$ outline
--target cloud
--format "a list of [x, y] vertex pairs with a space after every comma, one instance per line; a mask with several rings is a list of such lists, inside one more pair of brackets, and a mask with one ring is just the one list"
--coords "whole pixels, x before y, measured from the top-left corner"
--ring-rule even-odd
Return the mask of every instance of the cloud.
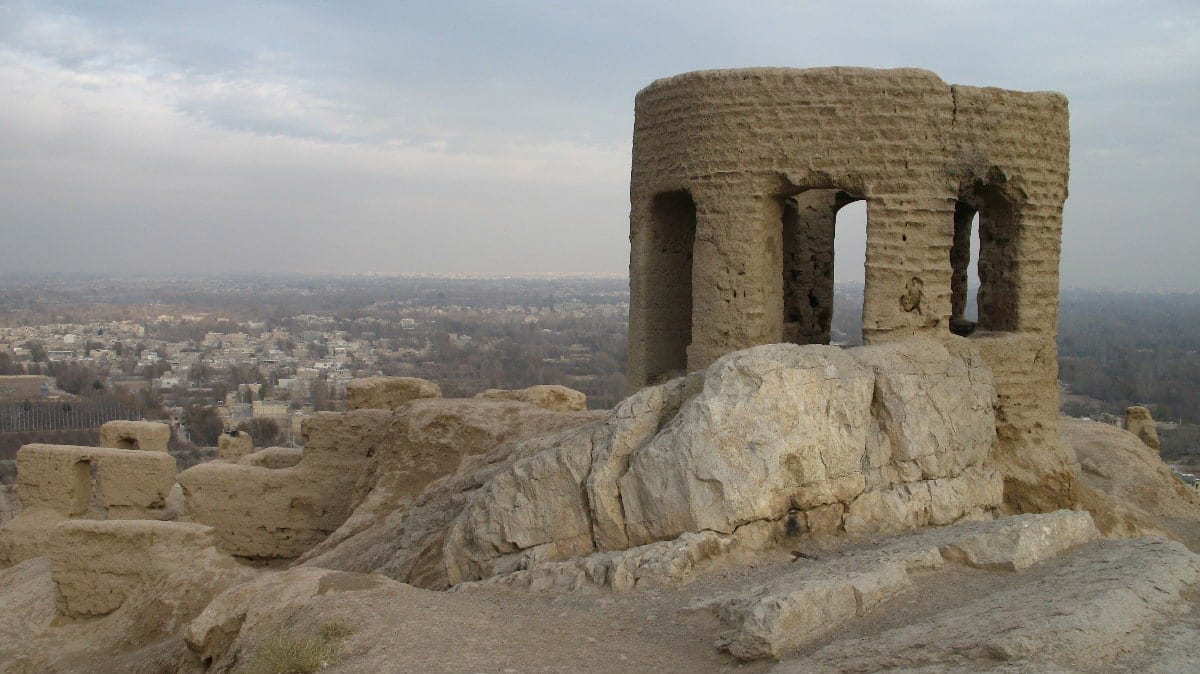
[[[1194, 2], [915, 2], [760, 3], [614, 1], [553, 6], [528, 0], [505, 3], [128, 3], [12, 2], [0, 7], [0, 200], [0, 267], [169, 270], [290, 269], [405, 271], [620, 271], [627, 263], [628, 180], [633, 93], [655, 78], [690, 69], [755, 65], [911, 65], [933, 69], [950, 82], [1065, 91], [1072, 101], [1073, 179], [1066, 215], [1063, 275], [1068, 284], [1105, 285], [1117, 266], [1133, 270], [1124, 280], [1146, 286], [1200, 284], [1188, 253], [1200, 248], [1191, 205], [1200, 156], [1193, 120], [1200, 115], [1200, 9]], [[861, 236], [839, 237], [839, 273], [859, 271]]]

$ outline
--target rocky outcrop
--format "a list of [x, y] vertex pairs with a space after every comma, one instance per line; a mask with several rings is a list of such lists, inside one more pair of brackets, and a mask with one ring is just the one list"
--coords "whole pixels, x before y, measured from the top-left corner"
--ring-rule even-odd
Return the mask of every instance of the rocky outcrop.
[[377, 409], [396, 410], [413, 400], [429, 398], [441, 398], [440, 387], [435, 383], [423, 379], [407, 377], [370, 377], [351, 381], [347, 386], [347, 401], [349, 409]]
[[1185, 594], [1200, 580], [1200, 558], [1178, 543], [1155, 539], [1099, 541], [1013, 582], [991, 582], [998, 588], [981, 596], [962, 593], [965, 603], [928, 615], [911, 618], [876, 633], [837, 640], [807, 656], [776, 666], [774, 673], [901, 670], [912, 671], [1135, 671], [1112, 667], [1114, 661], [1128, 653], [1141, 650], [1159, 629], [1188, 610]]
[[702, 373], [643, 390], [619, 404], [601, 423], [496, 448], [430, 488], [411, 505], [384, 518], [369, 552], [350, 560], [335, 548], [312, 563], [356, 570], [380, 570], [402, 581], [439, 588], [599, 552], [624, 550], [703, 531], [728, 536], [749, 524], [770, 523], [791, 534], [835, 535], [891, 532], [986, 515], [1000, 504], [1000, 476], [984, 464], [994, 441], [993, 392], [988, 372], [966, 341], [955, 343], [953, 353], [940, 342], [919, 340], [851, 350], [820, 346], [771, 345], [730, 354]]
[[171, 429], [169, 425], [157, 422], [116, 420], [104, 423], [100, 428], [100, 443], [102, 447], [148, 451], [168, 452], [168, 446], [171, 436]]
[[1061, 424], [1063, 445], [1076, 456], [1080, 467], [1080, 504], [1091, 512], [1101, 530], [1111, 536], [1166, 535], [1189, 536], [1194, 522], [1200, 521], [1200, 494], [1179, 480], [1156, 452], [1148, 451], [1144, 443], [1133, 434], [1109, 424], [1063, 417]]
[[1139, 438], [1147, 447], [1156, 452], [1161, 451], [1161, 446], [1157, 431], [1156, 424], [1149, 409], [1143, 406], [1131, 406], [1126, 409], [1124, 417], [1124, 426], [1126, 430]]
[[371, 457], [349, 495], [354, 505], [354, 512], [331, 536], [304, 555], [302, 559], [349, 570], [370, 570], [395, 546], [393, 524], [403, 517], [410, 502], [417, 499], [432, 482], [453, 473], [472, 459], [526, 440], [597, 422], [604, 414], [595, 412], [554, 412], [520, 402], [470, 399], [424, 399], [413, 401], [393, 417], [384, 432], [386, 440]]
[[587, 399], [585, 393], [560, 385], [537, 385], [517, 390], [488, 389], [476, 395], [476, 398], [495, 400], [511, 400], [525, 402], [547, 409], [555, 411], [581, 411], [587, 409]]
[[758, 523], [739, 528], [734, 534], [721, 534], [710, 531], [684, 534], [677, 538], [617, 551], [596, 552], [588, 556], [562, 561], [542, 561], [532, 557], [522, 560], [525, 569], [495, 576], [479, 581], [461, 583], [452, 587], [451, 591], [462, 591], [485, 587], [502, 587], [541, 592], [585, 592], [608, 589], [620, 592], [681, 586], [706, 573], [751, 559], [754, 553], [767, 549], [777, 542], [775, 527], [768, 523]]
[[962, 524], [897, 538], [863, 552], [841, 555], [830, 561], [811, 562], [770, 582], [710, 599], [705, 605], [715, 610], [727, 628], [718, 645], [743, 660], [780, 656], [838, 631], [852, 619], [869, 614], [883, 603], [914, 588], [910, 573], [940, 569], [947, 562], [994, 570], [1020, 571], [1072, 548], [1098, 539], [1100, 535], [1087, 513], [1062, 511], [1050, 514], [1016, 516], [988, 522]]

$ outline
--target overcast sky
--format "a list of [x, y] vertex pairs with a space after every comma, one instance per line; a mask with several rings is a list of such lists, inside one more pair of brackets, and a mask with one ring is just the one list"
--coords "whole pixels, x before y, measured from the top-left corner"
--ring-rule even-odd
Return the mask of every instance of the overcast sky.
[[[628, 259], [628, 182], [634, 93], [655, 78], [704, 67], [852, 65], [929, 67], [949, 82], [1064, 92], [1071, 99], [1072, 188], [1065, 218], [1064, 285], [1186, 290], [1200, 285], [1200, 2], [907, 0], [901, 1], [473, 2], [286, 2], [165, 1], [29, 2], [0, 0], [0, 271], [175, 271], [626, 272]], [[861, 281], [862, 225], [839, 230], [839, 279]]]

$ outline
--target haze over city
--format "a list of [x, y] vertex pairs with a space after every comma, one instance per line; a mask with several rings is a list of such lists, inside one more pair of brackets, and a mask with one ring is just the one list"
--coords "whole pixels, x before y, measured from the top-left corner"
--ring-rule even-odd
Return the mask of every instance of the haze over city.
[[[1063, 285], [1188, 291], [1200, 282], [1193, 259], [1200, 246], [1193, 205], [1200, 158], [1194, 123], [1200, 113], [1200, 7], [1193, 2], [761, 3], [477, 3], [451, 5], [211, 2], [192, 4], [29, 2], [0, 3], [0, 179], [0, 272], [230, 272], [623, 273], [628, 261], [628, 187], [634, 92], [662, 75], [710, 67], [855, 65], [929, 68], [949, 82], [1064, 92], [1071, 100], [1072, 148], [1071, 194], [1064, 217]], [[839, 229], [837, 278], [862, 281], [863, 211], [860, 204]]]

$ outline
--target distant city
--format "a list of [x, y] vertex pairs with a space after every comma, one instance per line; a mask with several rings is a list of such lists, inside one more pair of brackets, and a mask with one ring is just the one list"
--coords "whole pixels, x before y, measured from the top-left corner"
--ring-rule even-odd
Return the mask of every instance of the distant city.
[[[102, 422], [120, 418], [162, 419], [172, 425], [176, 450], [214, 446], [220, 433], [241, 428], [252, 433], [257, 444], [300, 446], [302, 419], [319, 411], [344, 409], [346, 383], [355, 378], [376, 375], [414, 376], [437, 381], [446, 396], [470, 396], [488, 388], [518, 388], [543, 383], [562, 384], [585, 392], [592, 408], [609, 408], [624, 396], [628, 292], [626, 277], [553, 274], [503, 276], [382, 274], [113, 277], [81, 275], [9, 276], [0, 287], [0, 459], [10, 458], [21, 444], [34, 441], [87, 443]], [[1069, 290], [1063, 293], [1060, 342], [1065, 412], [1075, 415], [1114, 419], [1129, 404], [1148, 404], [1163, 424], [1165, 451], [1182, 457], [1200, 453], [1200, 298], [1194, 294], [1130, 294]], [[835, 298], [832, 342], [846, 346], [861, 343], [862, 285], [839, 284]]]

